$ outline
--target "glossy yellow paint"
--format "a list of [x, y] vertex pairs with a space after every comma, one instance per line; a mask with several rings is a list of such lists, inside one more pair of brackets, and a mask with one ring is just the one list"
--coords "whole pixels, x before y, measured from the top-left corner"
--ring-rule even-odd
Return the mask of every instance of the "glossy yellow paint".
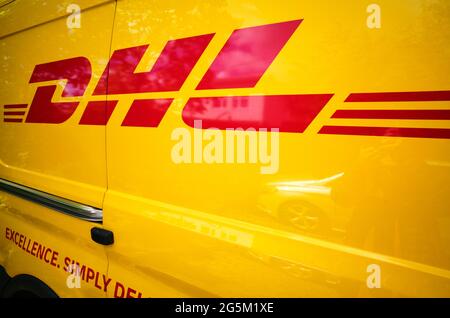
[[[123, 0], [96, 4], [88, 10], [88, 2], [78, 1], [82, 9], [82, 28], [67, 31], [65, 16], [55, 8], [67, 6], [67, 2], [51, 1], [47, 8], [35, 7], [29, 19], [22, 19], [30, 2], [17, 1], [0, 8], [0, 25], [8, 25], [0, 39], [2, 61], [0, 96], [1, 103], [30, 102], [38, 84], [27, 84], [35, 64], [77, 56], [89, 57], [94, 75], [77, 111], [67, 122], [57, 125], [34, 124], [12, 125], [0, 122], [0, 177], [89, 205], [104, 208], [104, 228], [114, 232], [115, 244], [104, 248], [90, 241], [89, 230], [94, 225], [46, 209], [0, 192], [0, 213], [2, 232], [8, 227], [35, 238], [112, 279], [110, 287], [105, 290], [84, 282], [81, 289], [67, 289], [65, 272], [32, 258], [2, 236], [0, 240], [0, 263], [12, 277], [24, 272], [36, 276], [62, 296], [134, 296], [151, 297], [182, 296], [269, 297], [450, 296], [450, 221], [449, 208], [450, 156], [448, 139], [321, 135], [317, 133], [323, 125], [340, 125], [450, 128], [449, 121], [329, 119], [337, 109], [362, 107], [344, 104], [345, 97], [354, 92], [427, 91], [450, 90], [450, 6], [446, 0], [377, 1], [382, 11], [382, 28], [370, 30], [366, 24], [368, 3], [364, 1], [279, 1], [159, 1]], [[171, 158], [173, 129], [182, 127], [194, 132], [182, 121], [181, 112], [189, 97], [277, 94], [315, 94], [332, 93], [333, 97], [303, 134], [279, 133], [279, 172], [263, 176], [257, 164], [175, 164]], [[179, 92], [108, 95], [106, 99], [119, 101], [106, 127], [77, 125], [88, 100], [104, 100], [105, 96], [90, 96], [114, 50], [146, 44], [151, 44], [135, 71], [149, 71], [167, 41], [209, 33], [215, 35]], [[196, 91], [195, 88], [233, 30], [296, 19], [305, 19], [254, 88]], [[122, 127], [121, 123], [133, 100], [140, 98], [175, 98], [158, 128]], [[412, 103], [377, 103], [373, 108], [424, 109], [448, 109], [449, 102], [416, 102]], [[372, 263], [381, 269], [381, 289], [369, 289], [366, 283]]]
[[[90, 94], [108, 61], [115, 3], [111, 2], [92, 6], [96, 1], [78, 1], [84, 11], [80, 29], [68, 29], [66, 23], [66, 7], [72, 1], [47, 1], [45, 6], [41, 1], [25, 1], [17, 0], [0, 8], [1, 36], [0, 40], [2, 65], [0, 73], [0, 97], [3, 113], [3, 104], [31, 103], [37, 87], [47, 84], [58, 84], [55, 96], [61, 96], [65, 81], [28, 84], [34, 65], [80, 56], [88, 56], [92, 67], [92, 80], [85, 95]], [[78, 125], [83, 109], [86, 105], [87, 99], [77, 97], [63, 98], [59, 97], [53, 101], [81, 100], [81, 104], [72, 117], [63, 124], [20, 124], [0, 123], [0, 178], [5, 179], [95, 207], [101, 207], [107, 186], [105, 146], [105, 127]], [[68, 257], [104, 273], [107, 271], [107, 258], [103, 247], [90, 240], [91, 224], [53, 211], [1, 192], [0, 196], [2, 237], [0, 245], [0, 262], [12, 277], [21, 274], [30, 274], [42, 280], [60, 296], [104, 296], [105, 293], [92, 286], [86, 286], [82, 289], [69, 289], [66, 284], [67, 274], [64, 270], [64, 258]], [[26, 253], [5, 238], [6, 226], [60, 253], [58, 269]]]

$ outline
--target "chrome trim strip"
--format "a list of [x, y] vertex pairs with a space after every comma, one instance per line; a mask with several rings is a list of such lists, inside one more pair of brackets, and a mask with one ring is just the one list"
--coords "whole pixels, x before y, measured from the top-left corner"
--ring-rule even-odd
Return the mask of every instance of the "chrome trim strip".
[[0, 3], [0, 8], [4, 8], [3, 7], [10, 4], [16, 0], [8, 0], [10, 1], [6, 0], [5, 1], [4, 3]]
[[50, 208], [62, 213], [85, 220], [95, 222], [102, 222], [103, 216], [102, 210], [94, 207], [89, 206], [63, 198], [28, 187], [2, 179], [0, 179], [0, 190], [33, 202]]

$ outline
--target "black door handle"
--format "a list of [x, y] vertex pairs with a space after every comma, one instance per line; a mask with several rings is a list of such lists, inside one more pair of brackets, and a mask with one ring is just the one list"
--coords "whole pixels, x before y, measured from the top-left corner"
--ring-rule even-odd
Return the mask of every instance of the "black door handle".
[[112, 245], [114, 242], [114, 235], [112, 231], [107, 230], [97, 227], [95, 227], [91, 229], [91, 237], [93, 241], [99, 244], [106, 245]]

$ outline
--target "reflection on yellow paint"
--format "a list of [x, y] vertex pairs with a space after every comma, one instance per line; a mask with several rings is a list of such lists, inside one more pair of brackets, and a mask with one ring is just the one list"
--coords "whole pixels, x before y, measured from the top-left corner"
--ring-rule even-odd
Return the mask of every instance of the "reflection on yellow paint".
[[253, 235], [228, 227], [187, 216], [168, 212], [149, 212], [148, 216], [152, 219], [162, 222], [187, 230], [191, 231], [220, 240], [245, 247], [250, 248], [253, 243]]

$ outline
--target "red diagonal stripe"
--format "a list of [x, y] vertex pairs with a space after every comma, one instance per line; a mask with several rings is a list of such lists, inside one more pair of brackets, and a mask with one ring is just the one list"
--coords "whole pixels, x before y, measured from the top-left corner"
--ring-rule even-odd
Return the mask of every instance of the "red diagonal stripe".
[[25, 108], [29, 106], [26, 104], [11, 104], [7, 105], [4, 105], [4, 109], [12, 109]]
[[332, 118], [364, 119], [391, 119], [434, 120], [450, 120], [450, 110], [359, 110], [353, 110], [337, 110], [332, 116]]
[[110, 61], [93, 93], [95, 95], [136, 93], [151, 92], [178, 91], [181, 87], [214, 35], [214, 33], [169, 41], [166, 45], [151, 70], [147, 72], [134, 73], [136, 68], [147, 49], [149, 45], [145, 45], [118, 50], [113, 53]]
[[353, 93], [348, 96], [345, 102], [405, 102], [412, 101], [410, 102], [421, 101], [450, 101], [450, 91], [420, 91], [416, 92], [390, 92], [368, 93]]
[[197, 87], [198, 90], [207, 89], [234, 88], [254, 87], [258, 81], [303, 20], [295, 20], [286, 22], [265, 25], [235, 30], [227, 41], [222, 49], [206, 73]]
[[7, 115], [13, 116], [17, 116], [26, 114], [25, 113], [25, 111], [4, 111], [4, 116], [9, 116]]
[[122, 126], [147, 127], [157, 127], [161, 121], [169, 107], [173, 99], [144, 99], [142, 100], [135, 100], [132, 104], [127, 114], [122, 123]]
[[303, 132], [331, 98], [332, 94], [320, 94], [315, 95], [287, 95], [253, 96], [213, 97], [195, 98], [190, 98], [183, 110], [182, 116], [185, 123], [194, 128], [194, 120], [202, 120], [202, 128], [234, 129], [239, 128], [247, 129], [250, 128], [259, 129], [263, 128], [270, 129], [277, 128], [281, 132]]
[[450, 139], [450, 129], [424, 128], [405, 128], [383, 127], [369, 127], [347, 126], [323, 126], [319, 132], [319, 134], [353, 135], [370, 136], [406, 137], [427, 138], [435, 138]]
[[115, 108], [118, 101], [116, 100], [112, 100], [110, 101], [91, 101], [88, 103], [79, 123], [81, 125], [106, 125]]

